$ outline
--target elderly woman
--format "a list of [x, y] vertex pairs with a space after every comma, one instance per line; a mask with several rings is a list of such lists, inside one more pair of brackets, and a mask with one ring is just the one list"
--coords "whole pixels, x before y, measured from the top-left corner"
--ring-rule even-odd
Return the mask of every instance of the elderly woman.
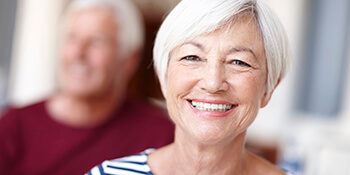
[[91, 174], [148, 174], [167, 175], [180, 174], [191, 175], [195, 174], [258, 175], [273, 175], [286, 174], [282, 170], [245, 149], [245, 137], [247, 129], [257, 116], [259, 109], [267, 105], [274, 90], [284, 76], [290, 61], [289, 48], [284, 30], [276, 16], [264, 0], [182, 0], [172, 12], [167, 17], [159, 30], [154, 47], [154, 61], [170, 117], [176, 125], [175, 142], [157, 150], [149, 149], [140, 154], [104, 162], [98, 167], [92, 168]]

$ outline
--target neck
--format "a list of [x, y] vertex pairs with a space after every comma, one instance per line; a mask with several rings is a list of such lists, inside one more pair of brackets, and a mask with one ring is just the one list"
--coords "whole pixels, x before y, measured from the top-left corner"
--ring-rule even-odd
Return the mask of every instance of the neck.
[[112, 92], [102, 97], [94, 98], [85, 98], [69, 95], [70, 94], [60, 93], [56, 94], [51, 100], [49, 100], [47, 108], [53, 119], [61, 123], [74, 127], [94, 127], [102, 124], [106, 122], [110, 118], [112, 113], [119, 107], [124, 100], [124, 95], [122, 98], [120, 93]]
[[[245, 164], [244, 159], [245, 161], [246, 153], [244, 148], [245, 136], [245, 132], [237, 136], [232, 140], [226, 143], [219, 143], [211, 145], [198, 143], [193, 142], [192, 140], [181, 137], [176, 137], [173, 146], [173, 162], [175, 169], [175, 174], [216, 174], [243, 174]], [[180, 170], [182, 172], [176, 172], [176, 170]], [[178, 132], [177, 135], [181, 135]]]

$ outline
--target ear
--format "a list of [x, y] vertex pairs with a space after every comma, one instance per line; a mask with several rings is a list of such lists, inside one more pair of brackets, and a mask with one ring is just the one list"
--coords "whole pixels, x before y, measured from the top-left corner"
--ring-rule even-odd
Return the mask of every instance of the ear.
[[136, 51], [131, 52], [128, 56], [127, 58], [123, 58], [125, 59], [124, 70], [127, 74], [126, 75], [130, 78], [135, 74], [139, 65], [140, 61], [140, 57], [142, 52], [140, 50], [136, 50]]
[[264, 108], [269, 102], [274, 91], [279, 84], [281, 80], [280, 77], [277, 82], [271, 92], [267, 92], [267, 90], [266, 90], [262, 99], [261, 100], [260, 108]]

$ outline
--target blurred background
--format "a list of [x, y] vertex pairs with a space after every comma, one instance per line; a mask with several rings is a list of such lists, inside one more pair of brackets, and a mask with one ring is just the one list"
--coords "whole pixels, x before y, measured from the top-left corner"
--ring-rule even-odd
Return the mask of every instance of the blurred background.
[[[247, 142], [248, 148], [280, 166], [293, 170], [296, 174], [315, 175], [350, 175], [350, 169], [350, 58], [350, 0], [268, 0], [284, 25], [290, 40], [293, 58], [293, 64], [289, 73], [276, 90], [269, 105], [260, 111], [258, 117], [248, 131]], [[56, 71], [58, 24], [62, 13], [69, 0], [0, 0], [0, 113], [8, 107], [20, 107], [41, 100], [56, 90]], [[142, 61], [139, 70], [130, 84], [129, 93], [134, 95], [159, 100], [163, 100], [153, 71], [152, 60], [152, 50], [154, 36], [165, 15], [177, 4], [180, 0], [133, 0], [141, 10], [145, 21], [146, 35], [146, 45]]]

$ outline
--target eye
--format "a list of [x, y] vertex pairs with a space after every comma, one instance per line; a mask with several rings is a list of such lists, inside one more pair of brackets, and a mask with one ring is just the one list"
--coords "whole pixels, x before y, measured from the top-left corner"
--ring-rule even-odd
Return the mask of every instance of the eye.
[[244, 67], [252, 67], [250, 65], [242, 61], [238, 60], [234, 60], [233, 59], [232, 64]]
[[194, 55], [189, 55], [191, 56], [187, 56], [180, 59], [182, 60], [193, 61], [200, 61], [200, 58], [199, 57]]

